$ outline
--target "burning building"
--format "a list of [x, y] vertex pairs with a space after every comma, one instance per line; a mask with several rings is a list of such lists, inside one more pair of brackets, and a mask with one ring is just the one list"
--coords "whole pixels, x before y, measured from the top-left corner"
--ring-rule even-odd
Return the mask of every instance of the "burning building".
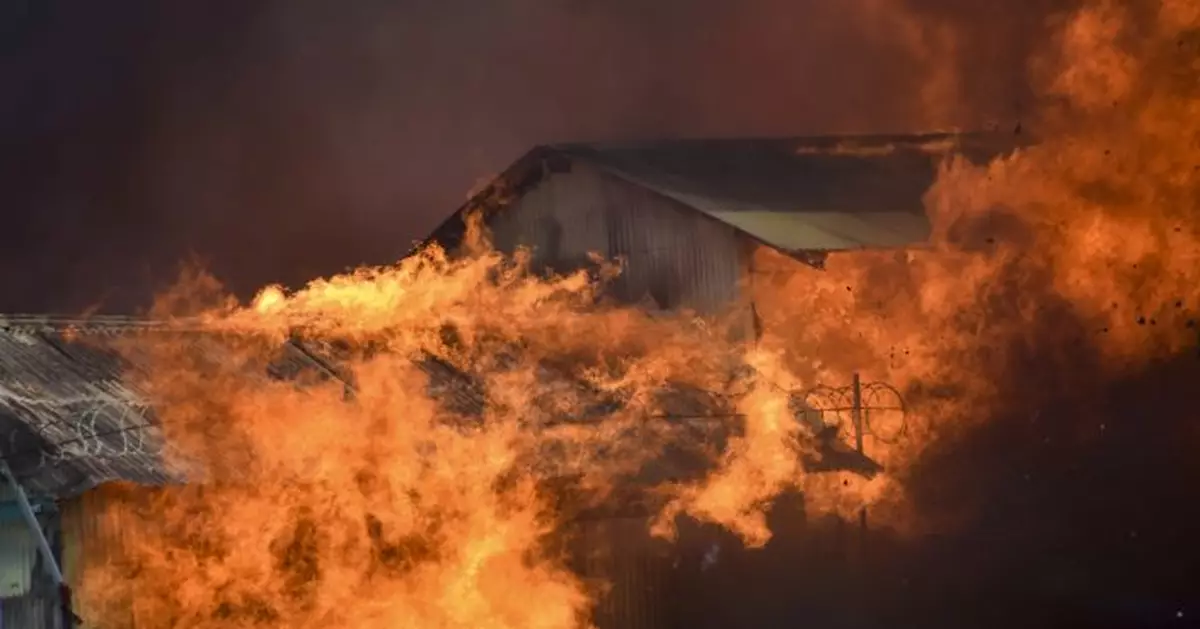
[[[596, 268], [596, 258], [621, 260], [621, 273], [606, 282], [602, 299], [662, 311], [687, 311], [728, 322], [732, 335], [744, 340], [757, 337], [756, 292], [770, 289], [770, 276], [756, 261], [769, 254], [820, 269], [827, 255], [839, 252], [921, 246], [931, 231], [921, 205], [942, 152], [985, 150], [967, 138], [933, 135], [847, 139], [679, 141], [637, 145], [567, 145], [536, 148], [525, 155], [445, 222], [428, 238], [455, 253], [471, 247], [472, 216], [480, 217], [493, 246], [501, 252], [527, 251], [534, 270], [553, 275]], [[65, 627], [74, 622], [68, 584], [87, 587], [81, 576], [93, 562], [110, 561], [132, 542], [95, 487], [116, 481], [153, 487], [182, 482], [196, 472], [171, 453], [158, 424], [155, 397], [132, 383], [131, 375], [156, 369], [146, 348], [165, 338], [188, 346], [214, 364], [231, 363], [228, 337], [208, 329], [129, 319], [66, 320], [44, 317], [10, 317], [0, 322], [0, 416], [7, 487], [0, 547], [6, 554], [1, 599], [4, 627]], [[617, 491], [605, 502], [572, 508], [560, 531], [571, 543], [574, 572], [607, 584], [597, 595], [596, 624], [604, 628], [666, 627], [682, 621], [679, 601], [694, 574], [720, 562], [720, 547], [703, 535], [695, 552], [678, 550], [650, 536], [646, 491]], [[788, 399], [797, 421], [804, 424], [807, 471], [844, 470], [870, 476], [880, 468], [861, 452], [862, 422], [844, 429], [821, 411], [861, 413], [857, 382], [852, 408], [822, 408], [797, 391]], [[352, 399], [358, 386], [337, 344], [310, 342], [302, 334], [279, 340], [263, 373], [247, 373], [246, 378], [334, 382]], [[427, 378], [432, 396], [459, 417], [482, 417], [495, 402], [479, 376], [429, 347], [407, 356]], [[556, 406], [546, 405], [547, 424], [600, 421], [628, 403], [561, 365], [538, 364], [540, 386], [585, 400], [577, 416], [555, 419]], [[726, 422], [712, 430], [705, 421], [736, 416], [735, 401], [684, 387], [664, 394], [661, 419], [699, 427], [700, 440], [728, 438]], [[671, 451], [627, 480], [632, 486], [684, 478], [704, 465], [702, 455]], [[87, 593], [106, 600], [106, 626], [153, 627], [136, 592]]]
[[[750, 340], [763, 334], [757, 301], [775, 290], [777, 274], [787, 275], [789, 263], [822, 269], [829, 255], [923, 247], [932, 234], [923, 199], [935, 179], [939, 162], [952, 153], [983, 162], [1004, 150], [995, 137], [936, 134], [849, 137], [693, 140], [622, 144], [569, 144], [534, 147], [478, 192], [428, 238], [451, 249], [472, 247], [472, 230], [481, 226], [490, 246], [510, 254], [526, 251], [535, 270], [554, 275], [595, 267], [597, 258], [621, 261], [621, 273], [606, 286], [606, 298], [654, 310], [693, 312], [727, 322], [733, 334]], [[714, 537], [701, 535], [689, 542], [691, 566], [680, 570], [680, 550], [654, 552], [643, 519], [604, 517], [584, 527], [587, 547], [604, 558], [584, 571], [599, 573], [614, 584], [597, 612], [603, 627], [707, 626], [740, 621], [691, 618], [665, 601], [706, 595], [687, 591], [681, 573], [707, 571], [721, 553]], [[856, 377], [829, 390], [842, 401], [797, 399], [797, 418], [812, 422], [814, 432], [825, 435], [821, 459], [807, 462], [810, 470], [846, 470], [866, 476], [875, 474], [876, 464], [845, 446], [862, 448], [861, 391]], [[890, 390], [875, 404], [904, 406], [897, 393]], [[819, 543], [841, 545], [841, 529]], [[725, 592], [721, 596], [747, 599], [747, 592]]]
[[934, 180], [939, 158], [953, 151], [980, 158], [994, 153], [994, 141], [980, 136], [934, 135], [845, 138], [692, 140], [620, 145], [569, 144], [533, 148], [477, 194], [433, 233], [429, 240], [453, 247], [460, 245], [467, 231], [467, 216], [480, 212], [496, 247], [503, 251], [529, 248], [536, 266], [561, 273], [593, 265], [593, 256], [624, 261], [623, 272], [610, 293], [620, 301], [668, 309], [688, 308], [707, 315], [726, 314], [738, 307], [753, 310], [753, 289], [762, 272], [754, 264], [756, 250], [770, 249], [820, 269], [829, 253], [922, 246], [931, 234], [922, 199]]

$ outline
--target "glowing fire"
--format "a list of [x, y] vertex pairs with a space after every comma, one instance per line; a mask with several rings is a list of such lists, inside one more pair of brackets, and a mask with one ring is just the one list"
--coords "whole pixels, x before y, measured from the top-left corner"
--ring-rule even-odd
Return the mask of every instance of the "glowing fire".
[[[1019, 348], [1049, 328], [1098, 349], [1104, 369], [1118, 370], [1196, 342], [1182, 323], [1192, 310], [1200, 238], [1193, 215], [1200, 204], [1200, 75], [1195, 58], [1200, 2], [1160, 2], [1154, 19], [1135, 19], [1111, 2], [1095, 2], [1065, 24], [1054, 52], [1034, 64], [1041, 83], [1064, 111], [1049, 111], [1040, 144], [984, 166], [948, 161], [928, 199], [937, 234], [930, 250], [833, 256], [822, 273], [768, 251], [755, 264], [772, 276], [754, 296], [766, 334], [754, 348], [733, 343], [719, 326], [594, 304], [596, 286], [584, 273], [546, 280], [527, 273], [524, 259], [509, 260], [479, 245], [468, 259], [452, 260], [433, 248], [396, 265], [320, 280], [295, 293], [268, 287], [246, 308], [226, 303], [186, 313], [225, 341], [200, 348], [191, 336], [153, 348], [153, 368], [131, 378], [155, 400], [167, 437], [199, 474], [190, 486], [118, 497], [135, 542], [127, 559], [89, 570], [85, 606], [96, 619], [116, 614], [109, 584], [136, 582], [135, 615], [144, 626], [189, 628], [262, 627], [570, 628], [587, 626], [591, 599], [551, 541], [576, 504], [558, 504], [551, 483], [565, 478], [581, 489], [580, 504], [603, 501], [678, 436], [675, 426], [649, 419], [661, 412], [661, 390], [685, 385], [730, 394], [742, 429], [714, 459], [709, 476], [662, 488], [658, 525], [666, 532], [680, 513], [724, 525], [755, 545], [768, 541], [762, 506], [786, 489], [804, 488], [811, 506], [847, 513], [865, 503], [901, 508], [905, 471], [929, 443], [953, 431], [996, 395], [995, 383], [982, 377], [1020, 364]], [[887, 464], [890, 473], [872, 482], [804, 475], [796, 444], [800, 431], [781, 390], [847, 380], [853, 371], [895, 384], [913, 396], [916, 418], [902, 442], [867, 435], [867, 454]], [[300, 382], [259, 377], [293, 333], [339, 356], [342, 379], [303, 377]], [[448, 408], [433, 394], [421, 360], [433, 354], [475, 378], [486, 395], [478, 418]], [[604, 422], [563, 422], [606, 394], [619, 397], [624, 405]], [[194, 282], [163, 298], [164, 313], [175, 314], [198, 294]], [[588, 391], [552, 388], [555, 365], [574, 371]], [[759, 376], [733, 384], [730, 375], [738, 364], [752, 364]]]

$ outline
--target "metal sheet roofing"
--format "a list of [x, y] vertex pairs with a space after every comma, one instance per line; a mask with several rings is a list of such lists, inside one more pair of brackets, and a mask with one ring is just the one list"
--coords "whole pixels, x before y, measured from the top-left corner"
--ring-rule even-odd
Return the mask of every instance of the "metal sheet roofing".
[[554, 149], [574, 159], [585, 161], [629, 182], [645, 187], [732, 226], [762, 242], [788, 252], [823, 252], [869, 248], [897, 248], [926, 242], [931, 230], [924, 209], [924, 195], [934, 182], [939, 161], [952, 152], [985, 157], [998, 152], [993, 143], [965, 136], [934, 135], [727, 140], [674, 141], [632, 145], [566, 145]]
[[[188, 334], [187, 340], [207, 352], [221, 351], [220, 339], [215, 335], [196, 333], [156, 322], [123, 317], [100, 317], [84, 320], [25, 315], [0, 317], [0, 453], [22, 485], [32, 494], [68, 498], [104, 482], [121, 480], [141, 484], [156, 485], [182, 481], [187, 471], [178, 467], [179, 457], [171, 457], [144, 393], [130, 388], [128, 376], [148, 367], [136, 351], [137, 343], [126, 344], [133, 350], [118, 354], [110, 341], [147, 335]], [[316, 359], [297, 349], [277, 366], [280, 373], [297, 370], [296, 364], [312, 364]]]
[[[118, 480], [150, 485], [185, 481], [189, 470], [177, 467], [179, 458], [171, 456], [145, 394], [130, 387], [127, 375], [149, 367], [136, 353], [138, 335], [187, 334], [186, 340], [208, 354], [223, 351], [220, 336], [132, 318], [110, 317], [76, 320], [36, 316], [0, 316], [0, 454], [27, 491], [36, 496], [64, 498], [76, 495], [105, 482]], [[546, 365], [541, 374], [548, 422], [591, 421], [619, 410], [621, 401], [591, 388], [570, 373]], [[476, 378], [429, 353], [414, 359], [430, 379], [430, 391], [453, 413], [466, 417], [479, 414], [487, 404], [487, 392]], [[269, 367], [267, 377], [290, 378], [304, 370], [341, 380], [337, 359], [319, 353], [301, 340], [286, 342], [282, 357]], [[834, 460], [838, 468], [874, 474], [878, 465], [838, 443], [818, 444], [823, 461], [811, 461], [812, 469], [824, 469]], [[671, 391], [664, 392], [685, 415], [701, 424], [713, 422], [705, 416], [725, 412], [706, 397]], [[577, 417], [563, 417], [553, 400], [569, 389], [585, 410]], [[129, 339], [120, 355], [102, 341], [120, 338]]]
[[[160, 436], [146, 418], [146, 411], [137, 394], [122, 383], [123, 360], [95, 345], [74, 344], [67, 341], [68, 323], [44, 317], [7, 317], [0, 320], [0, 433], [4, 438], [0, 450], [17, 477], [33, 492], [65, 496], [85, 490], [97, 483], [118, 479], [156, 484], [167, 480], [159, 463]], [[88, 324], [84, 333], [106, 335], [132, 333], [142, 324], [131, 321], [103, 320]]]
[[735, 228], [751, 238], [788, 253], [821, 253], [868, 248], [897, 248], [925, 243], [932, 231], [924, 209], [924, 196], [935, 180], [938, 162], [953, 153], [978, 161], [1015, 148], [1009, 137], [936, 133], [932, 134], [758, 139], [680, 140], [623, 144], [570, 144], [535, 147], [437, 230], [430, 239], [448, 243], [461, 235], [461, 212], [522, 191], [557, 166], [545, 165], [570, 161], [586, 163], [637, 186], [644, 187]]

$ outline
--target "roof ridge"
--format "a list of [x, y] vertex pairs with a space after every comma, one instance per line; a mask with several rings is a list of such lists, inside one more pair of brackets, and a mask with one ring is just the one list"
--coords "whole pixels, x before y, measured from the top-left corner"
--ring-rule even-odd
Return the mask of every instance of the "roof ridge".
[[186, 321], [173, 321], [143, 317], [136, 315], [113, 315], [77, 316], [46, 314], [14, 314], [0, 313], [0, 333], [39, 333], [96, 332], [108, 333], [186, 329]]
[[928, 130], [919, 132], [905, 132], [838, 134], [756, 135], [700, 136], [674, 138], [666, 137], [631, 140], [593, 141], [580, 141], [538, 144], [535, 148], [559, 151], [568, 151], [582, 149], [604, 150], [645, 148], [674, 145], [680, 146], [710, 144], [756, 143], [771, 144], [802, 143], [828, 143], [833, 144], [851, 142], [884, 143], [902, 141], [912, 141], [955, 138], [984, 138], [996, 135], [990, 131]]

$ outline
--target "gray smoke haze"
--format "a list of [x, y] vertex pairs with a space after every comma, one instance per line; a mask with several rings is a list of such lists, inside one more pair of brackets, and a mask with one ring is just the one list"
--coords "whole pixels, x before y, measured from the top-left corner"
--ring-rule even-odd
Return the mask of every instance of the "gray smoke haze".
[[1045, 33], [1045, 19], [1068, 3], [1039, 0], [1006, 3], [941, 0], [519, 0], [287, 1], [108, 4], [51, 0], [8, 3], [0, 16], [0, 178], [8, 211], [0, 273], [1, 310], [129, 310], [147, 302], [154, 288], [173, 278], [178, 262], [194, 252], [239, 292], [273, 281], [295, 283], [361, 263], [387, 263], [461, 203], [468, 189], [535, 143], [606, 139], [898, 131], [1013, 123], [1027, 103], [1025, 59]]

